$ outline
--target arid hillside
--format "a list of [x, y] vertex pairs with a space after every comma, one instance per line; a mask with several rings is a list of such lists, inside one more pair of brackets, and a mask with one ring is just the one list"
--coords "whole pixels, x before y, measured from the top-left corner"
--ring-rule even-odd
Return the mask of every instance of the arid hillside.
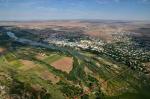
[[[112, 38], [112, 34], [115, 32], [131, 32], [131, 35], [137, 37], [145, 37], [150, 36], [149, 31], [150, 33], [150, 22], [136, 21], [116, 21], [98, 20], [87, 20], [83, 21], [77, 20], [70, 21], [72, 20], [64, 20], [62, 21], [36, 21], [18, 22], [0, 22], [0, 25], [7, 26], [15, 26], [21, 28], [28, 29], [32, 29], [32, 30], [36, 29], [43, 30], [45, 31], [39, 31], [41, 33], [48, 33], [50, 29], [51, 30], [54, 30], [51, 32], [59, 31], [60, 33], [60, 31], [65, 33], [66, 31], [73, 32], [78, 30], [83, 32], [81, 33], [87, 34], [91, 36], [98, 37], [107, 40], [111, 40]], [[39, 32], [37, 31], [36, 31], [37, 34]], [[47, 28], [47, 32], [46, 30]]]

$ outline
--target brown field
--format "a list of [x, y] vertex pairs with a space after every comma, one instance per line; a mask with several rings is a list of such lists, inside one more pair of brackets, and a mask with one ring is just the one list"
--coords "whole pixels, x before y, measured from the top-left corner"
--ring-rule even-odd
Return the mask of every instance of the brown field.
[[70, 57], [65, 57], [63, 58], [58, 60], [50, 64], [53, 66], [53, 67], [60, 70], [68, 73], [72, 70], [73, 66], [73, 59]]
[[45, 80], [50, 80], [53, 84], [57, 84], [55, 83], [59, 82], [60, 78], [52, 73], [46, 70], [44, 71], [40, 74], [41, 78]]
[[24, 65], [23, 66], [19, 68], [23, 70], [25, 71], [33, 68], [37, 66], [34, 62], [27, 60], [22, 60], [21, 58], [20, 62]]
[[46, 70], [42, 68], [41, 69], [39, 65], [34, 63], [34, 62], [27, 60], [22, 60], [21, 58], [20, 62], [24, 65], [21, 67], [20, 68], [21, 70], [26, 71], [34, 68], [36, 70], [40, 72], [38, 73], [37, 73], [41, 78], [45, 80], [49, 80], [54, 84], [58, 82], [59, 82], [60, 78], [47, 70]]
[[71, 28], [74, 27], [86, 27], [86, 23], [80, 23], [80, 21], [37, 21], [23, 22], [19, 22], [15, 21], [17, 22], [13, 21], [15, 22], [0, 22], [0, 25], [5, 26], [6, 25], [7, 27], [8, 24], [12, 26], [15, 26], [23, 28], [33, 29], [37, 28], [35, 29], [41, 29], [48, 28], [52, 27], [52, 28], [60, 26]]
[[6, 50], [4, 48], [0, 47], [0, 53], [2, 53]]

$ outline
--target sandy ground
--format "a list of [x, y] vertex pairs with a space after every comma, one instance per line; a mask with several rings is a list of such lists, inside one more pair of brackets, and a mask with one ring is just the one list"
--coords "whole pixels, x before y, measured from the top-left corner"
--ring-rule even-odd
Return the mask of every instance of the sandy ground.
[[73, 59], [70, 57], [65, 57], [56, 61], [51, 64], [54, 68], [64, 71], [68, 73], [72, 70], [73, 66]]

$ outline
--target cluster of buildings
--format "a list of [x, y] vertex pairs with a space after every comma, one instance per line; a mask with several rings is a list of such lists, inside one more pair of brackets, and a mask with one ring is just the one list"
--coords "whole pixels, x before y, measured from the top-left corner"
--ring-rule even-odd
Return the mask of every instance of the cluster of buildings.
[[45, 40], [47, 43], [52, 44], [59, 46], [75, 48], [76, 49], [80, 49], [93, 51], [100, 52], [106, 55], [111, 57], [117, 61], [120, 61], [125, 64], [129, 66], [130, 66], [135, 69], [137, 68], [142, 71], [143, 69], [144, 71], [143, 65], [140, 63], [143, 61], [150, 61], [150, 58], [147, 57], [150, 56], [141, 49], [136, 48], [136, 43], [132, 41], [132, 38], [128, 37], [129, 36], [127, 35], [131, 33], [116, 33], [115, 35], [114, 33], [114, 42], [112, 43], [107, 44], [102, 40], [94, 38], [83, 39], [75, 41], [69, 41], [69, 39], [60, 39], [56, 37], [49, 38]]
[[50, 39], [44, 40], [50, 44], [54, 44], [58, 46], [69, 47], [77, 49], [79, 48], [85, 50], [90, 49], [91, 50], [98, 51], [102, 51], [103, 49], [103, 47], [102, 47], [105, 43], [101, 40], [92, 39], [82, 40], [71, 42], [67, 39], [60, 40], [60, 39], [55, 38], [51, 39], [53, 38]]
[[137, 69], [141, 71], [145, 71], [143, 63], [146, 62], [150, 61], [150, 52], [146, 51], [143, 49], [137, 46], [138, 44], [135, 43], [137, 42], [133, 42], [132, 39], [124, 36], [124, 37], [119, 39], [118, 42], [119, 43], [110, 44], [104, 47], [104, 49], [103, 53], [106, 55], [111, 57], [115, 60], [127, 65], [128, 66], [134, 69]]

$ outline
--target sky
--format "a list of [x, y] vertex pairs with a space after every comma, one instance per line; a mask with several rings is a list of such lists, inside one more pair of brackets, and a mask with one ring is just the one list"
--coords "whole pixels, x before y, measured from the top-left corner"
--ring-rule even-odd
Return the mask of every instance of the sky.
[[13, 20], [52, 20], [71, 19], [96, 19], [123, 20], [150, 20], [150, 0], [0, 0], [0, 20], [8, 20], [6, 21]]

